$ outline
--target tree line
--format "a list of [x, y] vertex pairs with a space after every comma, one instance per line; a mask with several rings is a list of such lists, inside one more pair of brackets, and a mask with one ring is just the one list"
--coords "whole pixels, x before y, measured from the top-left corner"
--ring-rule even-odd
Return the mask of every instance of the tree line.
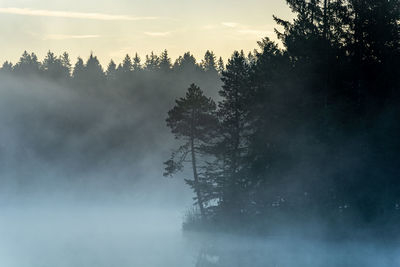
[[275, 30], [283, 47], [267, 38], [259, 42], [259, 49], [248, 55], [235, 51], [221, 74], [222, 85], [217, 102], [206, 96], [198, 85], [192, 84], [188, 89], [186, 95], [176, 100], [175, 106], [168, 112], [167, 124], [181, 144], [165, 163], [165, 176], [174, 175], [188, 165], [193, 172], [186, 181], [195, 193], [194, 199], [198, 211], [190, 215], [186, 223], [187, 227], [208, 222], [222, 226], [251, 226], [264, 228], [271, 224], [301, 222], [318, 218], [332, 225], [377, 226], [393, 227], [400, 217], [400, 170], [399, 165], [400, 137], [400, 0], [286, 0], [295, 17], [293, 21], [273, 17], [282, 30]]
[[97, 57], [92, 52], [86, 62], [79, 56], [73, 67], [69, 55], [66, 51], [60, 57], [49, 51], [43, 60], [39, 61], [36, 54], [24, 51], [18, 62], [14, 64], [8, 61], [4, 62], [0, 70], [3, 73], [15, 74], [21, 76], [30, 77], [34, 76], [42, 78], [47, 78], [59, 82], [70, 80], [76, 81], [74, 85], [83, 85], [79, 83], [86, 83], [91, 86], [104, 84], [104, 80], [120, 80], [126, 78], [133, 73], [148, 72], [155, 72], [159, 73], [166, 72], [202, 72], [216, 74], [221, 73], [224, 69], [224, 63], [222, 57], [217, 58], [215, 54], [211, 51], [207, 50], [203, 59], [198, 63], [196, 59], [190, 52], [187, 52], [177, 58], [173, 64], [166, 49], [160, 55], [156, 55], [153, 51], [150, 55], [146, 55], [144, 63], [137, 53], [131, 57], [128, 53], [124, 58], [122, 62], [117, 65], [112, 59], [104, 70]]

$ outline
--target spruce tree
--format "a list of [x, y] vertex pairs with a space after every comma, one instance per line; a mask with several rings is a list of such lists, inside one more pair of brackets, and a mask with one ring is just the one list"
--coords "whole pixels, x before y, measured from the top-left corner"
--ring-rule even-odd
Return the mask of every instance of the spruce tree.
[[132, 61], [129, 55], [127, 54], [124, 59], [122, 63], [122, 67], [121, 71], [126, 74], [131, 72], [133, 69]]
[[219, 74], [222, 74], [225, 69], [225, 67], [222, 57], [219, 57], [217, 65], [217, 70]]
[[138, 57], [138, 53], [135, 53], [135, 55], [132, 61], [133, 61], [132, 64], [132, 65], [134, 71], [138, 71], [141, 70], [142, 66], [141, 65], [141, 60], [139, 56]]
[[242, 205], [244, 202], [245, 194], [248, 181], [244, 173], [245, 169], [245, 163], [244, 158], [247, 152], [247, 127], [246, 118], [248, 110], [246, 104], [249, 93], [249, 67], [243, 52], [235, 51], [222, 74], [223, 86], [219, 93], [222, 99], [218, 104], [219, 109], [218, 112], [221, 123], [221, 133], [223, 137], [220, 142], [219, 147], [223, 150], [219, 152], [223, 155], [224, 176], [219, 182], [222, 189], [221, 196], [221, 204], [227, 213], [231, 215], [240, 213], [244, 211]]
[[112, 59], [108, 65], [106, 72], [106, 75], [109, 80], [114, 80], [116, 77], [116, 65], [114, 61]]
[[168, 55], [168, 51], [166, 50], [164, 50], [161, 55], [159, 59], [159, 66], [160, 70], [164, 71], [165, 72], [170, 70], [171, 68], [171, 60]]
[[204, 71], [208, 72], [209, 71], [213, 72], [217, 71], [216, 61], [216, 57], [214, 53], [211, 51], [207, 50], [204, 56], [204, 58], [201, 63], [201, 65]]
[[159, 69], [160, 58], [152, 51], [150, 55], [146, 55], [145, 68], [145, 69], [150, 71], [154, 71]]

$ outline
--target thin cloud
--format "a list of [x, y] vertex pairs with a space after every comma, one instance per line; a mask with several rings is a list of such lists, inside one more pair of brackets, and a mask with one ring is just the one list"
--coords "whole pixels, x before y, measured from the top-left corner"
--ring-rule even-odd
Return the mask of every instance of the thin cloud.
[[250, 35], [254, 35], [260, 37], [264, 37], [266, 36], [275, 33], [272, 31], [264, 31], [260, 30], [246, 29], [242, 29], [244, 30], [239, 30], [238, 32], [239, 34]]
[[49, 34], [51, 35], [46, 35], [44, 39], [47, 40], [58, 40], [75, 39], [85, 39], [98, 38], [101, 36], [99, 35], [72, 35], [54, 34]]
[[118, 15], [99, 13], [87, 13], [77, 12], [61, 11], [47, 10], [24, 8], [0, 8], [0, 13], [7, 14], [21, 15], [30, 16], [53, 17], [63, 18], [80, 19], [104, 20], [109, 21], [132, 21], [147, 20], [151, 20], [158, 19], [158, 17], [136, 17], [125, 15]]
[[149, 36], [156, 37], [163, 37], [167, 36], [171, 34], [171, 32], [144, 32], [144, 34]]
[[232, 28], [238, 27], [239, 25], [238, 23], [232, 22], [222, 22], [221, 24], [224, 26]]

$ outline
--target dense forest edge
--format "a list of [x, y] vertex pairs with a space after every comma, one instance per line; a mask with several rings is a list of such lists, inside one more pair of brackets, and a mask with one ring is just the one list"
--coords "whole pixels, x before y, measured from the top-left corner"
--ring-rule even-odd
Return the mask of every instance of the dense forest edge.
[[167, 123], [177, 138], [184, 141], [166, 163], [166, 176], [181, 170], [185, 161], [190, 162], [194, 178], [186, 181], [193, 189], [198, 210], [188, 215], [185, 227], [194, 228], [206, 224], [224, 229], [233, 228], [240, 231], [269, 231], [279, 226], [307, 229], [304, 224], [310, 224], [309, 234], [317, 231], [314, 225], [326, 226], [333, 234], [351, 229], [374, 229], [394, 231], [399, 219], [399, 112], [399, 10], [399, 1], [317, 1], [292, 0], [287, 2], [296, 16], [293, 22], [274, 17], [277, 24], [283, 27], [283, 31], [275, 31], [284, 47], [280, 49], [278, 45], [266, 38], [259, 42], [259, 50], [248, 56], [239, 51], [234, 53], [221, 74], [223, 83], [218, 103], [206, 97], [196, 85], [191, 85], [185, 97], [179, 99], [169, 113]]
[[[169, 103], [166, 123], [177, 140], [177, 144], [170, 157], [165, 160], [165, 177], [173, 176], [182, 171], [194, 194], [194, 208], [187, 213], [183, 226], [185, 230], [219, 230], [246, 233], [272, 233], [286, 228], [318, 233], [316, 227], [327, 229], [334, 235], [348, 235], [356, 229], [381, 235], [398, 235], [397, 225], [400, 221], [400, 101], [400, 2], [396, 0], [286, 0], [295, 15], [293, 22], [273, 17], [282, 30], [276, 32], [281, 45], [266, 38], [258, 42], [259, 48], [248, 54], [236, 50], [226, 64], [209, 50], [199, 64], [189, 51], [172, 63], [167, 51], [158, 56], [153, 53], [147, 55], [143, 64], [137, 54], [131, 58], [128, 54], [120, 65], [111, 60], [105, 71], [94, 54], [85, 63], [80, 57], [73, 68], [67, 53], [57, 57], [50, 51], [41, 63], [34, 53], [25, 52], [16, 64], [4, 62], [0, 74], [30, 80], [43, 79], [78, 90], [82, 94], [93, 98], [114, 99], [135, 98], [135, 94], [145, 95], [143, 99], [153, 98], [151, 109], [165, 108], [164, 100], [174, 93], [175, 103]], [[164, 90], [178, 85], [187, 87], [187, 92]], [[111, 133], [115, 136], [109, 143], [114, 146], [118, 133]], [[156, 116], [143, 113], [144, 120]], [[154, 99], [158, 99], [161, 107], [157, 106]], [[147, 90], [150, 86], [160, 90]]]

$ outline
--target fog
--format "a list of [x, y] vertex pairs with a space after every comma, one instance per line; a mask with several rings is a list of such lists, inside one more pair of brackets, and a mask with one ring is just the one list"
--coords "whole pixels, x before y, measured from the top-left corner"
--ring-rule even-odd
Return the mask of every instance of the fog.
[[[325, 240], [323, 230], [319, 232], [318, 225], [308, 226], [313, 232], [312, 236], [291, 232], [277, 232], [268, 236], [248, 237], [228, 235], [221, 233], [214, 234], [183, 232], [181, 226], [185, 212], [192, 204], [191, 194], [180, 179], [162, 179], [162, 162], [174, 141], [168, 134], [162, 123], [165, 109], [173, 100], [172, 93], [166, 104], [150, 112], [148, 102], [141, 103], [141, 96], [133, 102], [114, 97], [106, 103], [100, 98], [93, 97], [70, 88], [42, 80], [27, 83], [22, 79], [3, 76], [0, 91], [1, 192], [0, 199], [0, 265], [10, 267], [45, 267], [158, 266], [350, 266], [394, 266], [400, 263], [398, 244], [373, 241]], [[143, 120], [144, 111], [151, 117], [158, 118], [153, 120]]]
[[[0, 262], [2, 266], [181, 266], [190, 266], [190, 254], [196, 253], [194, 249], [187, 246], [187, 241], [183, 237], [178, 226], [181, 219], [180, 213], [176, 210], [166, 208], [144, 207], [138, 208], [131, 205], [121, 204], [106, 205], [90, 206], [78, 202], [73, 205], [51, 205], [46, 204], [8, 207], [2, 211], [1, 222]], [[180, 256], [184, 253], [188, 255], [181, 260]]]
[[[90, 264], [102, 265], [132, 263], [130, 249], [144, 246], [141, 253], [151, 246], [154, 238], [145, 239], [148, 234], [168, 237], [179, 233], [183, 212], [191, 203], [190, 194], [181, 181], [162, 178], [162, 158], [169, 149], [167, 132], [160, 121], [164, 119], [143, 121], [143, 106], [118, 100], [105, 102], [101, 97], [96, 98], [68, 87], [37, 78], [27, 80], [2, 75], [0, 89], [1, 158], [0, 201], [1, 212], [0, 227], [0, 266], [86, 266]], [[152, 264], [158, 267], [162, 257]], [[113, 242], [116, 249], [108, 247]]]
[[180, 228], [181, 216], [179, 209], [154, 205], [137, 207], [134, 203], [117, 201], [106, 204], [83, 203], [79, 201], [67, 203], [55, 203], [54, 199], [49, 203], [32, 204], [28, 203], [3, 206], [0, 218], [0, 265], [9, 267], [54, 266], [155, 266], [298, 266], [302, 267], [311, 266], [396, 266], [400, 263], [399, 248], [392, 244], [350, 241], [342, 242], [333, 241], [329, 242], [316, 239], [299, 238], [295, 235], [285, 236], [280, 235], [261, 238], [238, 237], [220, 234], [183, 233]]

